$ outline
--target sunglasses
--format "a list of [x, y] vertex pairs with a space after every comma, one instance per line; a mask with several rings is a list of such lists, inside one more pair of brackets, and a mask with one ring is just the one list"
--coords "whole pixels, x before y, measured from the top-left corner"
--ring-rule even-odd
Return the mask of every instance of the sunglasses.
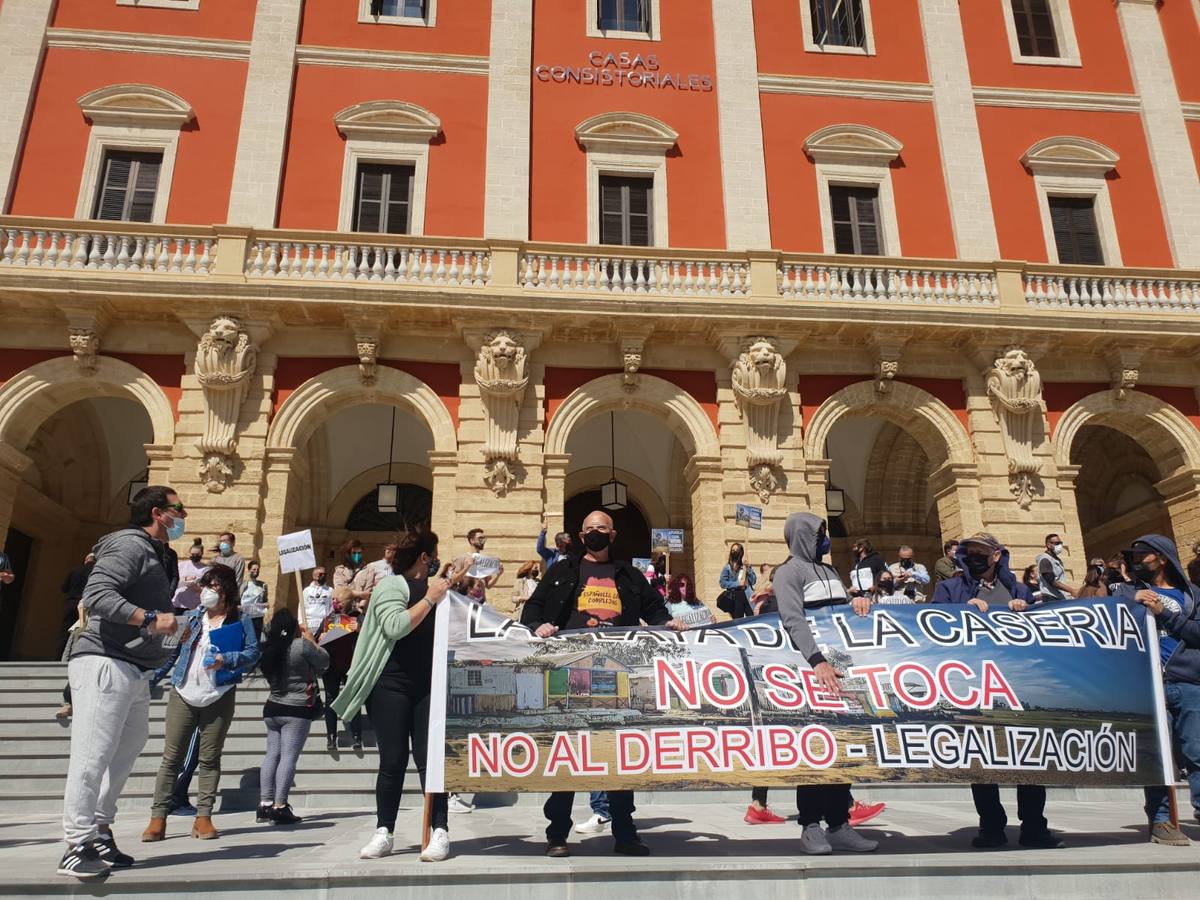
[[162, 510], [172, 510], [180, 513], [184, 513], [186, 511], [183, 503], [179, 502], [178, 503], [166, 505], [167, 506], [162, 507]]

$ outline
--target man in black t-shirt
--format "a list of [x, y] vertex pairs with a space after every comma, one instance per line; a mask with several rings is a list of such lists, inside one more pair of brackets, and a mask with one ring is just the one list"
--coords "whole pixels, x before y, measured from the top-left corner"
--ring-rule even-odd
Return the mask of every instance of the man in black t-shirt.
[[[678, 631], [687, 630], [686, 624], [671, 617], [661, 596], [630, 563], [611, 560], [610, 544], [616, 533], [611, 517], [602, 511], [594, 511], [585, 518], [580, 538], [586, 550], [582, 557], [566, 557], [551, 567], [522, 609], [521, 622], [541, 638], [553, 637], [561, 629], [575, 629], [636, 626], [643, 621], [649, 625], [663, 625]], [[615, 853], [645, 857], [650, 851], [640, 840], [633, 822], [634, 800], [633, 791], [609, 791], [608, 796]], [[546, 856], [569, 857], [566, 839], [572, 827], [571, 813], [574, 792], [553, 792], [543, 807], [548, 820]]]

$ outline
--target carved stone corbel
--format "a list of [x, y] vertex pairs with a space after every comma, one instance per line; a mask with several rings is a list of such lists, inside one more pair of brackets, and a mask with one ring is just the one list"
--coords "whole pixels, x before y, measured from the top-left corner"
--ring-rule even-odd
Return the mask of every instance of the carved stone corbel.
[[622, 331], [618, 336], [619, 349], [622, 357], [623, 376], [622, 389], [628, 393], [634, 393], [639, 387], [639, 373], [641, 368], [645, 343], [651, 332], [650, 328], [633, 331]]
[[485, 461], [483, 480], [498, 496], [504, 495], [516, 482], [512, 464], [518, 460], [517, 438], [520, 410], [529, 379], [529, 353], [537, 344], [537, 337], [506, 329], [498, 329], [490, 331], [465, 332], [464, 337], [476, 356], [474, 374], [485, 413], [486, 437], [482, 451]]
[[203, 390], [205, 402], [205, 424], [199, 444], [202, 458], [198, 475], [210, 493], [219, 493], [226, 489], [234, 478], [233, 462], [237, 444], [237, 426], [242, 405], [256, 368], [258, 349], [242, 321], [231, 316], [221, 315], [213, 319], [199, 339], [195, 359], [195, 375]]
[[779, 408], [787, 392], [785, 359], [776, 341], [765, 336], [754, 336], [743, 341], [739, 352], [732, 365], [731, 384], [739, 414], [744, 423], [746, 432], [748, 480], [764, 505], [779, 488], [783, 457], [777, 441]]
[[102, 335], [108, 322], [108, 315], [103, 309], [81, 308], [79, 309], [66, 309], [68, 344], [81, 374], [89, 376], [95, 374]]
[[1140, 364], [1145, 350], [1143, 346], [1132, 345], [1109, 348], [1107, 359], [1110, 371], [1110, 381], [1116, 400], [1120, 402], [1126, 400], [1127, 392], [1136, 388], [1140, 374]]
[[912, 334], [911, 329], [898, 329], [892, 328], [885, 333], [872, 335], [867, 339], [874, 356], [875, 391], [882, 395], [890, 393], [893, 381], [899, 375], [901, 354]]
[[985, 373], [987, 391], [1000, 427], [1007, 457], [1011, 491], [1021, 508], [1028, 509], [1032, 501], [1034, 480], [1040, 470], [1034, 454], [1034, 437], [1038, 419], [1043, 410], [1042, 381], [1031, 358], [1022, 347], [1010, 346], [995, 358], [991, 366]]

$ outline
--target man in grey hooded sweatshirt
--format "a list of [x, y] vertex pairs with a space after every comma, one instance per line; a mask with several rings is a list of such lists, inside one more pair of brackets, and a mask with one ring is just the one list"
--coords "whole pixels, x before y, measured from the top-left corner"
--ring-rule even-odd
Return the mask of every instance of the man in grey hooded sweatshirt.
[[[851, 602], [836, 570], [823, 561], [830, 548], [826, 522], [811, 513], [792, 513], [785, 522], [784, 533], [790, 556], [775, 572], [773, 584], [781, 621], [796, 648], [812, 667], [823, 691], [836, 695], [841, 693], [837, 673], [820, 652], [807, 621], [807, 611]], [[802, 827], [801, 850], [807, 854], [822, 855], [838, 850], [868, 852], [877, 849], [878, 842], [861, 837], [848, 823], [851, 802], [850, 783], [801, 785], [797, 787], [798, 822]], [[870, 609], [870, 600], [859, 596], [852, 605], [856, 614], [865, 615]], [[828, 829], [821, 829], [822, 818], [827, 823]]]

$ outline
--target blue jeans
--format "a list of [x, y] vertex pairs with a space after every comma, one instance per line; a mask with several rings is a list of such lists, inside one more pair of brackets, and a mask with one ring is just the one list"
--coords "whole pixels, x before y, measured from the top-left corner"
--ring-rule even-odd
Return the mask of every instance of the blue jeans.
[[590, 807], [593, 813], [599, 816], [603, 819], [611, 819], [607, 792], [599, 791], [590, 793], [589, 802]]
[[[1180, 682], [1169, 682], [1164, 685], [1167, 710], [1170, 721], [1172, 740], [1176, 750], [1176, 760], [1182, 764], [1187, 773], [1194, 813], [1200, 818], [1200, 685]], [[1152, 823], [1168, 822], [1170, 818], [1169, 787], [1165, 786], [1145, 787], [1146, 813]]]

